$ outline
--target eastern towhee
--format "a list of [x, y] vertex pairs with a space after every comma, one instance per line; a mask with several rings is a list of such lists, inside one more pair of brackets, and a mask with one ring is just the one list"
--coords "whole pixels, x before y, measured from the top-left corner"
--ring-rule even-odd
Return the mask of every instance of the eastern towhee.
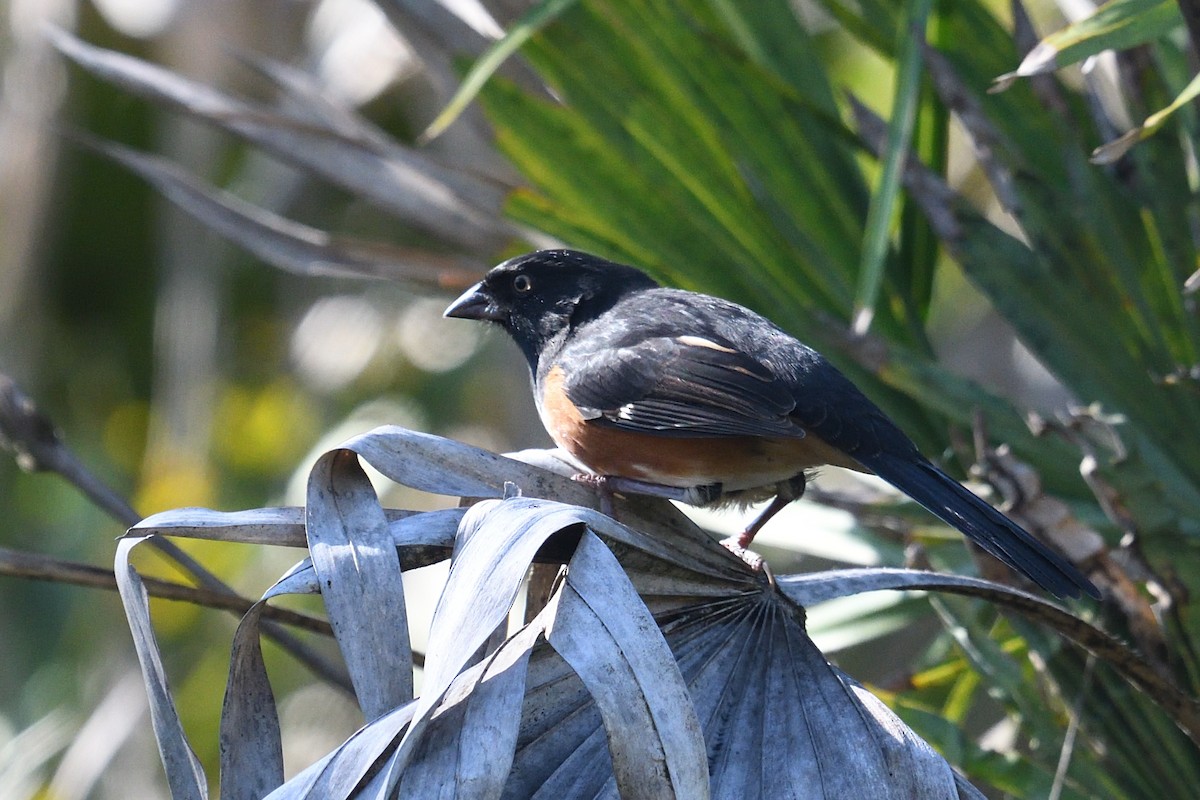
[[1098, 598], [1098, 589], [1071, 564], [922, 456], [909, 438], [847, 378], [819, 354], [756, 313], [717, 297], [662, 287], [639, 270], [576, 251], [549, 249], [514, 258], [497, 266], [446, 309], [445, 316], [496, 322], [511, 335], [530, 363], [538, 412], [552, 439], [593, 472], [608, 490], [655, 494], [698, 504], [775, 498], [744, 534], [725, 543], [741, 554], [769, 516], [803, 493], [806, 469], [829, 464], [878, 475], [1009, 566], [1058, 596], [1078, 596], [1081, 589]]

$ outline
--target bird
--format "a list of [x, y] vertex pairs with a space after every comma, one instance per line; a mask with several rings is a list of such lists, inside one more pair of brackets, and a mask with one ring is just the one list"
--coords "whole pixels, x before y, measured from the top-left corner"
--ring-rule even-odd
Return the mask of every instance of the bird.
[[577, 250], [546, 249], [511, 258], [490, 270], [446, 309], [443, 316], [493, 323], [507, 332], [528, 362], [539, 417], [553, 441], [589, 471], [577, 477], [610, 492], [636, 492], [706, 505], [774, 499], [744, 533], [721, 542], [755, 566], [762, 563], [747, 548], [768, 519], [804, 492], [809, 471], [828, 464], [879, 476], [1010, 567], [1059, 597], [1099, 596], [1098, 589], [1069, 562], [923, 456], [908, 436], [837, 368], [816, 351], [754, 311], [718, 297], [662, 286], [640, 269]]

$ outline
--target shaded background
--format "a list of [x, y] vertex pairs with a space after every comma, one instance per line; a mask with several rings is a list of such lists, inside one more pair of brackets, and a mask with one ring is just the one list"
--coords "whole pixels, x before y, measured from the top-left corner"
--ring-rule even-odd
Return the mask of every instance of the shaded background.
[[[402, 243], [430, 244], [422, 233], [400, 227], [378, 210], [189, 120], [160, 111], [67, 65], [46, 43], [41, 26], [48, 21], [74, 31], [85, 41], [144, 57], [236, 93], [264, 97], [264, 84], [237, 56], [246, 50], [300, 66], [401, 140], [411, 141], [446, 100], [446, 91], [367, 0], [182, 2], [178, 0], [6, 0], [0, 7], [0, 365], [34, 397], [86, 463], [144, 514], [187, 504], [229, 509], [302, 502], [304, 477], [315, 453], [384, 422], [455, 437], [500, 451], [548, 444], [532, 410], [523, 363], [501, 337], [439, 316], [451, 294], [398, 284], [295, 276], [263, 265], [165, 202], [135, 176], [71, 142], [76, 130], [167, 155], [213, 182], [317, 227]], [[0, 797], [21, 797], [50, 782], [52, 797], [153, 797], [165, 793], [123, 614], [113, 593], [0, 578]], [[940, 270], [932, 327], [946, 364], [1025, 404], [1051, 410], [1067, 398], [952, 267]], [[110, 565], [119, 526], [54, 477], [23, 474], [7, 459], [0, 461], [0, 545], [104, 565]], [[205, 763], [212, 763], [234, 617], [179, 604], [159, 603], [154, 612], [185, 721]], [[335, 690], [320, 686], [268, 645], [267, 656], [282, 702], [288, 763], [307, 765], [357, 726], [352, 704]], [[248, 595], [257, 596], [299, 554], [192, 545], [198, 557]], [[845, 49], [838, 70], [862, 97], [886, 114], [891, 74], [863, 50], [832, 39], [822, 46]], [[450, 159], [478, 160], [487, 170], [505, 171], [499, 156], [479, 148], [487, 127], [469, 119], [429, 147]], [[474, 252], [479, 272], [522, 246], [515, 236], [508, 242], [479, 242]], [[967, 193], [986, 194], [968, 157], [952, 155], [950, 175]], [[428, 503], [427, 497], [384, 498], [406, 508]], [[489, 19], [471, 16], [484, 35], [499, 30]], [[147, 562], [147, 573], [171, 576], [169, 568]], [[859, 678], [885, 680], [890, 664], [874, 673]], [[847, 520], [822, 518], [824, 524], [848, 529]], [[435, 599], [436, 575], [424, 590]]]

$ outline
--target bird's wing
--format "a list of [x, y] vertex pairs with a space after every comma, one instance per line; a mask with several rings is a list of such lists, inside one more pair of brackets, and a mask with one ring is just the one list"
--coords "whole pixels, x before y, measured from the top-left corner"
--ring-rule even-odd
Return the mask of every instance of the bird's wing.
[[917, 449], [903, 432], [843, 374], [812, 350], [790, 383], [796, 406], [790, 416], [797, 424], [836, 449], [863, 463], [884, 452], [915, 453]]
[[789, 416], [796, 404], [786, 384], [778, 379], [768, 367], [728, 343], [698, 336], [660, 336], [586, 354], [564, 354], [565, 392], [584, 416], [628, 431], [671, 436], [749, 436], [803, 438], [806, 431]]

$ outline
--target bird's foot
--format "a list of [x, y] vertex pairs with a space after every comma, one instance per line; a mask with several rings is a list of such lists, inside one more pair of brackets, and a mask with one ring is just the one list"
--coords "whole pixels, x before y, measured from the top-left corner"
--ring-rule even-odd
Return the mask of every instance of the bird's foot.
[[735, 537], [743, 549], [748, 548], [753, 539], [769, 520], [789, 504], [803, 495], [806, 485], [806, 475], [802, 472], [789, 480], [781, 482], [776, 487], [777, 493], [770, 503], [746, 529], [739, 537]]
[[722, 485], [718, 483], [708, 484], [692, 487], [676, 487], [620, 476], [580, 473], [571, 477], [575, 481], [595, 489], [600, 496], [601, 512], [611, 516], [612, 507], [612, 496], [617, 493], [634, 494], [656, 497], [683, 502], [692, 505], [706, 505], [719, 499], [722, 494]]
[[775, 578], [768, 564], [761, 555], [747, 548], [753, 537], [748, 530], [740, 534], [721, 540], [720, 544], [749, 566], [751, 570], [763, 574], [772, 588], [776, 586]]
[[578, 473], [572, 476], [572, 480], [593, 489], [597, 492], [599, 503], [599, 511], [607, 516], [614, 517], [613, 496], [616, 490], [611, 485], [611, 476], [599, 475], [591, 473]]

